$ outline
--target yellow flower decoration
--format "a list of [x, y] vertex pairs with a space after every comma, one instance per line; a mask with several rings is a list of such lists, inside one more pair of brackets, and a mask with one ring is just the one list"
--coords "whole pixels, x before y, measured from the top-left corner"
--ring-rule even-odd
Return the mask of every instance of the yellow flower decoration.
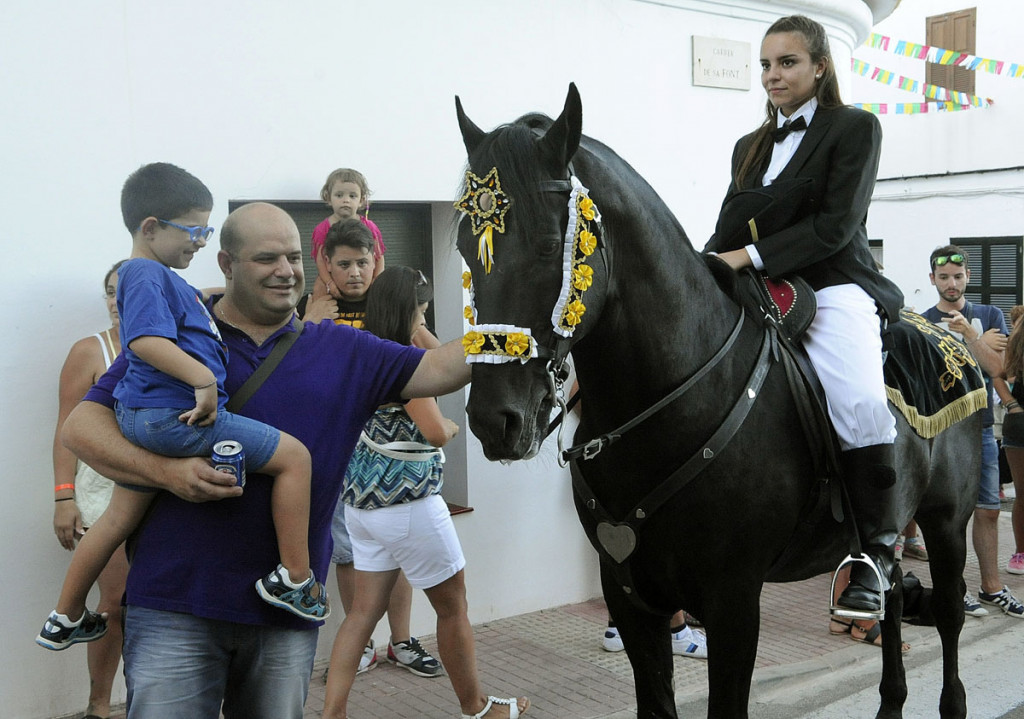
[[587, 256], [592, 254], [596, 248], [596, 236], [588, 230], [584, 230], [580, 232], [579, 241], [579, 248], [582, 253]]
[[596, 207], [593, 201], [588, 197], [582, 197], [579, 203], [579, 210], [581, 215], [588, 220], [594, 220], [596, 213]]
[[464, 318], [469, 321], [471, 325], [475, 324], [474, 312], [472, 306], [466, 305], [464, 308]]
[[463, 288], [468, 290], [471, 286], [472, 282], [472, 276], [470, 271], [464, 271], [462, 275], [462, 284]]
[[581, 264], [572, 270], [573, 281], [573, 285], [577, 290], [584, 291], [588, 289], [592, 285], [593, 279], [593, 269], [589, 266], [585, 264]]
[[514, 332], [507, 335], [505, 346], [505, 351], [510, 355], [516, 357], [522, 356], [528, 352], [530, 348], [530, 340], [528, 336], [519, 332]]
[[475, 354], [479, 354], [485, 342], [485, 336], [479, 332], [471, 331], [464, 335], [462, 342], [465, 355]]
[[565, 320], [568, 325], [575, 327], [582, 319], [582, 317], [586, 310], [585, 306], [580, 300], [576, 300], [566, 306], [565, 313]]

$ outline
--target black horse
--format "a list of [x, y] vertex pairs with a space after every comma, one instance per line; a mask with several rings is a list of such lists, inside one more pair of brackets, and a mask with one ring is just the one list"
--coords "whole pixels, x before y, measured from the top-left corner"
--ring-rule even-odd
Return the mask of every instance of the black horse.
[[[723, 290], [668, 208], [642, 177], [605, 145], [581, 135], [582, 109], [576, 87], [572, 85], [558, 120], [534, 113], [486, 134], [469, 120], [456, 97], [459, 124], [469, 157], [465, 194], [456, 204], [467, 216], [459, 225], [458, 248], [471, 269], [473, 330], [463, 340], [473, 367], [468, 413], [471, 428], [491, 461], [533, 457], [540, 445], [561, 385], [560, 366], [570, 346], [580, 385], [582, 416], [577, 437], [586, 440], [621, 427], [699, 372], [701, 381], [594, 457], [573, 463], [577, 508], [586, 533], [601, 553], [603, 593], [633, 667], [639, 717], [676, 717], [668, 622], [673, 611], [683, 606], [703, 620], [708, 632], [709, 717], [745, 717], [758, 640], [760, 592], [765, 581], [795, 581], [830, 571], [849, 552], [848, 534], [829, 521], [791, 547], [821, 480], [783, 369], [772, 361], [763, 377], [751, 377], [762, 351], [764, 331], [753, 322], [742, 322], [739, 304]], [[958, 640], [963, 621], [965, 530], [973, 508], [979, 469], [980, 423], [975, 413], [929, 441], [916, 435], [898, 413], [899, 526], [914, 516], [927, 536], [934, 587], [932, 607], [944, 650], [944, 686], [939, 706], [943, 717], [966, 716], [966, 696], [958, 675]], [[884, 623], [880, 717], [901, 717], [907, 689], [900, 651], [901, 592], [892, 591]], [[637, 505], [681, 465], [704, 462], [703, 471], [664, 498], [657, 512], [646, 513]], [[709, 450], [709, 437], [747, 397], [747, 415], [729, 439]], [[633, 534], [620, 521], [629, 514], [643, 526]], [[735, 537], [744, 537], [743, 562], [737, 564]]]

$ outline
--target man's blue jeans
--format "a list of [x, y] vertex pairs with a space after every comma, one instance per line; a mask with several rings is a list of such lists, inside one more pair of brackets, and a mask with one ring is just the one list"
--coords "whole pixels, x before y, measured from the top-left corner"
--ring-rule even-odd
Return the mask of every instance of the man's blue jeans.
[[315, 626], [307, 630], [240, 624], [202, 618], [187, 614], [154, 610], [133, 605], [127, 608], [123, 655], [128, 693], [128, 719], [218, 719], [222, 710], [225, 719], [301, 719], [310, 681], [318, 634]]

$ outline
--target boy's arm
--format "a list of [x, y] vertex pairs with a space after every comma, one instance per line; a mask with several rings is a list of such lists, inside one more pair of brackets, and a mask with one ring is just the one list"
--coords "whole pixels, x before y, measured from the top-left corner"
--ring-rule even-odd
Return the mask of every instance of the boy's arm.
[[113, 411], [105, 405], [86, 400], [77, 405], [64, 422], [61, 438], [67, 448], [102, 475], [119, 482], [168, 490], [186, 501], [201, 502], [240, 496], [243, 492], [232, 475], [216, 471], [203, 457], [171, 458], [152, 453], [132, 443], [123, 436], [116, 422]]
[[466, 385], [470, 379], [470, 367], [466, 362], [461, 337], [434, 349], [425, 352], [417, 368], [401, 393], [401, 398], [432, 397], [447, 394]]
[[179, 418], [191, 425], [197, 422], [201, 427], [211, 424], [215, 421], [218, 402], [218, 392], [216, 376], [209, 368], [182, 350], [173, 342], [165, 337], [151, 336], [141, 336], [131, 341], [129, 347], [143, 361], [158, 370], [192, 386], [195, 390], [196, 408], [184, 413]]

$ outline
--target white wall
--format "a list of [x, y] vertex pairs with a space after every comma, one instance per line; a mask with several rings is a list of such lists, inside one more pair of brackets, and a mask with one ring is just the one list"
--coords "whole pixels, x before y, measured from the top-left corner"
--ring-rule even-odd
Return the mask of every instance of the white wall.
[[[0, 94], [4, 99], [4, 130], [0, 145], [0, 243], [8, 259], [8, 275], [1, 288], [5, 350], [0, 357], [0, 381], [7, 404], [0, 421], [8, 500], [0, 507], [1, 565], [9, 586], [0, 599], [0, 617], [9, 648], [0, 657], [0, 717], [45, 717], [81, 709], [87, 694], [83, 648], [55, 655], [36, 648], [31, 640], [54, 599], [68, 558], [52, 537], [50, 444], [55, 417], [57, 375], [71, 342], [106, 326], [99, 285], [107, 267], [130, 251], [129, 236], [120, 221], [118, 196], [123, 179], [142, 163], [165, 159], [185, 167], [208, 183], [217, 201], [210, 223], [220, 227], [230, 199], [314, 199], [329, 169], [350, 165], [366, 173], [378, 200], [452, 202], [462, 179], [464, 153], [454, 116], [453, 95], [460, 94], [469, 115], [485, 130], [534, 109], [558, 114], [569, 82], [576, 81], [583, 96], [585, 132], [608, 143], [645, 175], [678, 214], [699, 247], [710, 235], [728, 179], [728, 160], [734, 140], [757, 125], [764, 105], [755, 60], [761, 36], [771, 18], [797, 10], [814, 14], [829, 26], [840, 69], [868, 30], [869, 13], [859, 0], [780, 2], [678, 0], [662, 3], [633, 0], [523, 0], [514, 3], [310, 1], [297, 3], [202, 0], [7, 3], [0, 29]], [[537, 460], [508, 467], [486, 463], [474, 439], [466, 443], [473, 513], [455, 519], [467, 553], [471, 618], [475, 622], [588, 598], [598, 593], [594, 556], [577, 525], [566, 472], [556, 466], [549, 446]], [[692, 34], [751, 43], [751, 91], [696, 88], [690, 82]], [[435, 226], [435, 258], [439, 328], [446, 339], [461, 334], [460, 270], [442, 230]], [[212, 248], [199, 255], [184, 277], [200, 287], [220, 283]], [[414, 609], [414, 632], [432, 632], [430, 612], [419, 598]]]
[[[976, 71], [976, 94], [995, 100], [991, 107], [960, 112], [919, 115], [881, 115], [884, 137], [881, 167], [869, 219], [869, 236], [884, 240], [885, 273], [903, 289], [907, 304], [922, 310], [937, 302], [937, 296], [928, 279], [928, 254], [954, 237], [1024, 236], [1024, 154], [1019, 135], [1024, 112], [1024, 80]], [[1024, 5], [1014, 0], [902, 0], [897, 10], [874, 28], [875, 32], [925, 45], [925, 17], [972, 7], [977, 7], [976, 56], [1024, 64], [1024, 56], [1015, 29], [1024, 25]], [[862, 46], [854, 56], [877, 66], [923, 82], [925, 62]], [[921, 97], [854, 75], [852, 100], [860, 102], [918, 102]]]

